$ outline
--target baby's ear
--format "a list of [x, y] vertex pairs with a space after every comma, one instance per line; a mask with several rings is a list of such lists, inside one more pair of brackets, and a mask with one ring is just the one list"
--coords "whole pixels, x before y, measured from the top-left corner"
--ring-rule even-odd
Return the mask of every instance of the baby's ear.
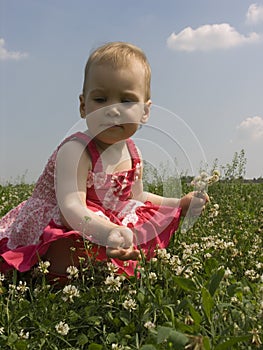
[[81, 118], [85, 118], [85, 99], [83, 94], [79, 95], [79, 100], [80, 102], [79, 109], [81, 117]]
[[150, 115], [150, 109], [152, 102], [153, 101], [149, 100], [144, 104], [144, 112], [141, 119], [141, 123], [143, 124], [147, 123], [148, 120]]

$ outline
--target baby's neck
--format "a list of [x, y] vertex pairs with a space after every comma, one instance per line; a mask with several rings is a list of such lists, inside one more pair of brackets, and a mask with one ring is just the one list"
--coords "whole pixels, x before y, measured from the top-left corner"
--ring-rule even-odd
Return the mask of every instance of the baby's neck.
[[108, 144], [103, 142], [99, 140], [90, 133], [87, 129], [84, 133], [90, 137], [96, 145], [98, 151], [101, 153], [110, 148], [115, 150], [117, 152], [122, 152], [123, 150], [126, 146], [126, 140], [124, 140], [117, 142], [113, 144]]
[[130, 169], [131, 169], [131, 159], [129, 151], [125, 141], [124, 142], [118, 143], [111, 145], [105, 149], [103, 150], [99, 150], [101, 156], [102, 164], [103, 168], [106, 173], [112, 173], [122, 171], [126, 171]]
[[99, 152], [101, 153], [107, 150], [110, 150], [114, 152], [119, 152], [121, 153], [126, 146], [126, 140], [122, 141], [112, 144], [108, 144], [101, 142], [98, 140], [94, 140], [95, 143]]

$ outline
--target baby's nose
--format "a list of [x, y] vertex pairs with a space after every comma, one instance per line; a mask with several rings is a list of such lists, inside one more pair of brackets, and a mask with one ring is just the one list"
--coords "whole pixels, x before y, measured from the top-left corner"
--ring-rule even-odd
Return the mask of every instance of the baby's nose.
[[112, 117], [120, 116], [120, 112], [118, 106], [114, 105], [110, 105], [112, 106], [107, 107], [106, 114], [107, 116]]

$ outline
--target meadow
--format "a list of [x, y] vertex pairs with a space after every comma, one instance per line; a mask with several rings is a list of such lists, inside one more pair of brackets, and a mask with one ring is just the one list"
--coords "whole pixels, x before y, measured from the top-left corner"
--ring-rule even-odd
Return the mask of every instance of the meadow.
[[[117, 275], [113, 265], [80, 260], [80, 269], [70, 267], [68, 271], [68, 282], [66, 286], [50, 285], [46, 278], [48, 262], [42, 261], [30, 272], [22, 274], [15, 272], [7, 276], [0, 274], [0, 348], [21, 350], [28, 349], [59, 350], [63, 349], [80, 350], [136, 349], [145, 350], [168, 349], [181, 350], [242, 350], [263, 349], [263, 183], [245, 182], [235, 179], [216, 182], [209, 190], [210, 201], [205, 212], [187, 232], [180, 227], [168, 248], [156, 251], [156, 257], [149, 261], [142, 258], [135, 277], [129, 278]], [[0, 217], [30, 195], [34, 186], [22, 183], [14, 185], [8, 184], [0, 187]], [[157, 182], [149, 184], [156, 193], [162, 193], [162, 184]], [[191, 190], [191, 186], [185, 182], [182, 187], [185, 192]]]

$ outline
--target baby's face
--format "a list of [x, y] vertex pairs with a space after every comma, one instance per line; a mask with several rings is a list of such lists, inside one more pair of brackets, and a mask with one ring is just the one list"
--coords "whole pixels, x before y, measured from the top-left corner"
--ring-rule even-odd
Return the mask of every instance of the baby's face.
[[145, 102], [145, 71], [142, 64], [138, 61], [134, 59], [127, 67], [122, 67], [114, 69], [110, 64], [95, 64], [90, 68], [86, 84], [85, 96], [80, 96], [80, 109], [83, 116], [86, 116], [87, 125], [91, 134], [101, 142], [108, 144], [112, 144], [130, 137], [135, 133], [141, 123], [145, 123], [148, 118], [150, 101]]

